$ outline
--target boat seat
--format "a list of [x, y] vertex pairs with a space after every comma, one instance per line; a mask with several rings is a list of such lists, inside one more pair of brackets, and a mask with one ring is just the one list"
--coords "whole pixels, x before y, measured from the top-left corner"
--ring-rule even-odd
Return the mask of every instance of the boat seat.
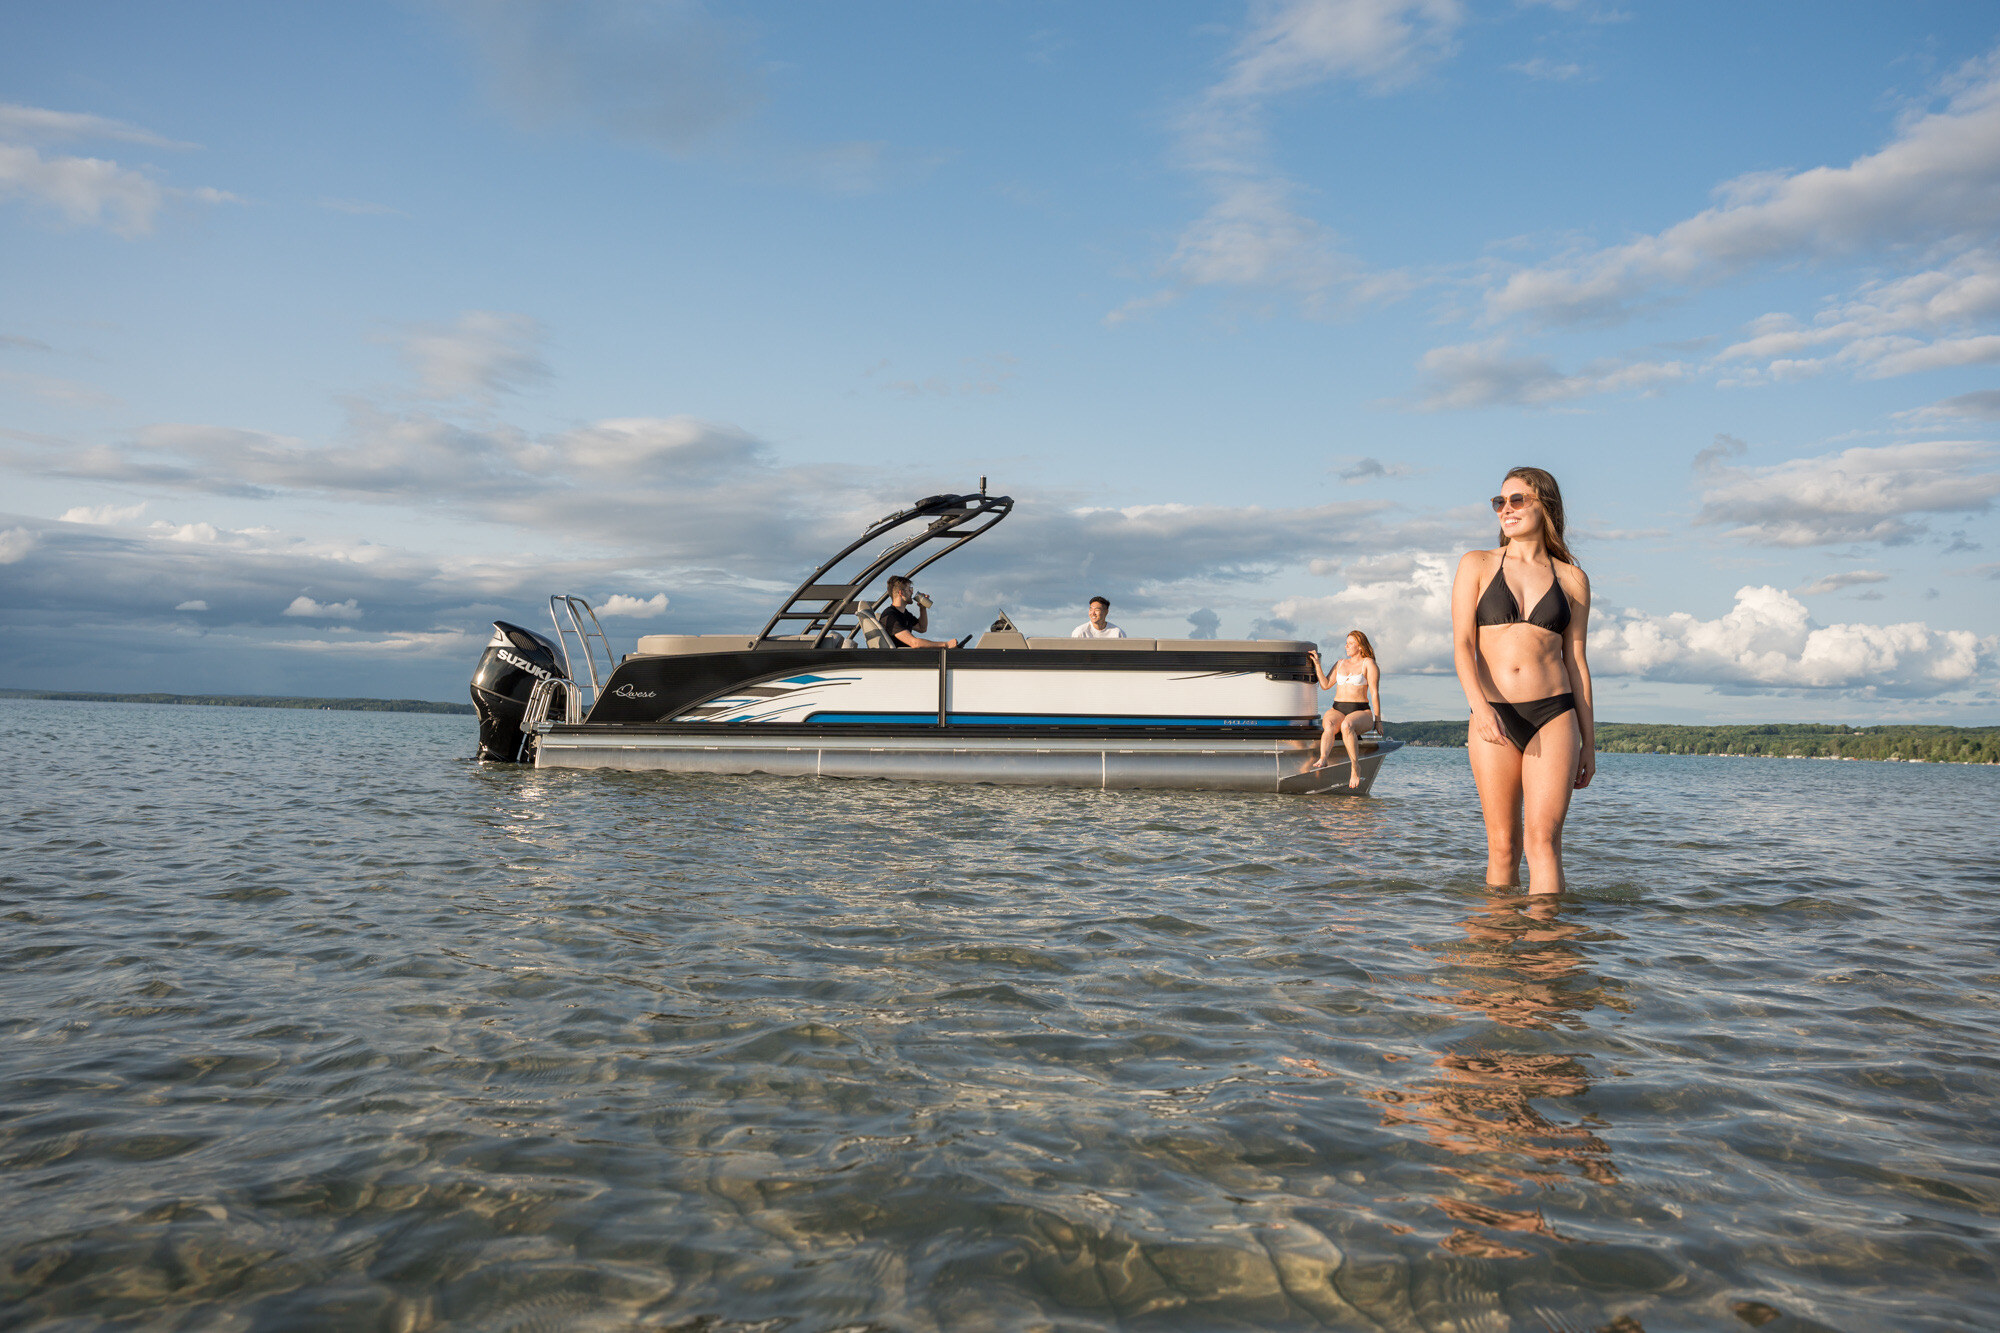
[[1162, 639], [1157, 641], [1159, 649], [1168, 651], [1249, 652], [1271, 653], [1288, 652], [1302, 653], [1317, 647], [1314, 643], [1307, 641], [1193, 639]]
[[1026, 636], [1016, 630], [986, 631], [973, 646], [980, 649], [1024, 649], [1030, 646]]
[[639, 636], [636, 647], [638, 656], [660, 656], [739, 651], [751, 648], [756, 642], [754, 635], [710, 635], [656, 634]]
[[857, 607], [854, 612], [863, 646], [873, 649], [885, 649], [893, 646], [886, 632], [879, 621], [872, 612]]
[[1126, 638], [1122, 639], [1083, 639], [1067, 637], [1032, 637], [1027, 639], [1027, 646], [1034, 649], [1079, 651], [1096, 650], [1127, 651], [1149, 651], [1154, 649], [1157, 641], [1153, 639]]

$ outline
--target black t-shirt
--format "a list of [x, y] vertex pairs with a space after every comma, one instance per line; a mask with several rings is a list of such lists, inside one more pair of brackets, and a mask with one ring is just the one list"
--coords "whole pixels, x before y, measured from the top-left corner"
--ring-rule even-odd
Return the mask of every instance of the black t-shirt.
[[889, 638], [891, 647], [907, 647], [898, 636], [903, 631], [917, 631], [918, 617], [905, 610], [892, 605], [879, 612], [878, 619]]

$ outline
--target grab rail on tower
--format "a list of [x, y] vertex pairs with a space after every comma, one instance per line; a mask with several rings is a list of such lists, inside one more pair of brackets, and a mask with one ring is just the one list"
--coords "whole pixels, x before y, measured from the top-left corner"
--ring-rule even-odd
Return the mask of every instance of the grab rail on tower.
[[[599, 620], [587, 600], [579, 596], [558, 594], [550, 596], [550, 614], [563, 655], [566, 675], [581, 687], [583, 682], [575, 667], [570, 648], [571, 638], [575, 639], [588, 676], [589, 698], [583, 701], [586, 707], [594, 705], [603, 683], [616, 668], [617, 660]], [[592, 645], [593, 639], [601, 649], [606, 663], [604, 675], [601, 679]]]

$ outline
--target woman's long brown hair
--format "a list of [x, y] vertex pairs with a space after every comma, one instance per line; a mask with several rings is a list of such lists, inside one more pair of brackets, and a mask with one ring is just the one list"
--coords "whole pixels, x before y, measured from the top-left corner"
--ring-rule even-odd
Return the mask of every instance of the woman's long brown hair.
[[1347, 637], [1359, 640], [1361, 647], [1360, 655], [1371, 660], [1376, 658], [1372, 645], [1364, 632], [1356, 629], [1347, 632]]
[[[1564, 511], [1560, 490], [1555, 478], [1548, 471], [1535, 467], [1517, 467], [1509, 470], [1503, 481], [1519, 478], [1533, 487], [1544, 514], [1544, 545], [1553, 557], [1581, 569], [1566, 544]], [[1502, 529], [1499, 543], [1504, 547], [1510, 541]]]

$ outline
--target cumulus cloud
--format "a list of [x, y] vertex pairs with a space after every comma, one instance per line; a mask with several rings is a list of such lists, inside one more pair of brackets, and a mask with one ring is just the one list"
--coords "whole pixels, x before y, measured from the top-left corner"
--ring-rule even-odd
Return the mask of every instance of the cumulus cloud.
[[1195, 639], [1208, 640], [1217, 639], [1221, 621], [1219, 616], [1211, 609], [1201, 607], [1186, 617], [1190, 630], [1189, 637]]
[[301, 593], [281, 612], [282, 616], [326, 620], [357, 620], [364, 614], [355, 599], [351, 598], [339, 603], [321, 603]]
[[1740, 588], [1731, 612], [1707, 622], [1682, 611], [1663, 616], [1624, 611], [1606, 613], [1592, 626], [1590, 651], [1594, 669], [1605, 674], [1626, 674], [1654, 680], [1739, 688], [1856, 689], [1891, 695], [1934, 695], [1969, 685], [1991, 666], [2000, 648], [2000, 640], [1958, 630], [1936, 630], [1917, 622], [1880, 626], [1860, 624], [1815, 625], [1803, 603], [1779, 589], [1766, 586]]
[[1819, 595], [1835, 592], [1850, 587], [1885, 582], [1891, 577], [1883, 572], [1868, 570], [1855, 570], [1826, 576], [1793, 590], [1793, 596], [1801, 597]]
[[1822, 166], [1795, 172], [1765, 172], [1737, 178], [1717, 188], [1717, 204], [1654, 235], [1514, 273], [1486, 298], [1489, 316], [1545, 323], [1569, 323], [1617, 318], [1662, 294], [1720, 283], [1756, 267], [1938, 244], [1960, 249], [1994, 239], [2000, 215], [2000, 62], [1991, 56], [1961, 71], [1943, 108], [1908, 119], [1886, 146], [1843, 167]]
[[1927, 514], [1986, 512], [2000, 489], [2000, 472], [1992, 471], [1993, 447], [1978, 441], [1932, 441], [1849, 449], [1836, 454], [1792, 460], [1766, 468], [1749, 469], [1713, 468], [1707, 473], [1696, 522], [1727, 526], [1729, 535], [1765, 545], [1802, 546], [1854, 541], [1908, 542], [1928, 530], [1918, 517]]
[[1690, 369], [1684, 362], [1622, 361], [1608, 358], [1594, 361], [1567, 375], [1544, 356], [1516, 351], [1512, 339], [1500, 337], [1478, 342], [1433, 348], [1419, 362], [1426, 381], [1412, 407], [1418, 411], [1435, 412], [1505, 405], [1546, 406], [1605, 392], [1652, 393], [1688, 377]]
[[490, 97], [521, 126], [536, 130], [588, 124], [680, 154], [691, 152], [762, 101], [761, 80], [742, 30], [694, 0], [641, 4], [612, 0], [445, 0], [445, 6], [485, 60]]
[[191, 599], [177, 604], [173, 609], [178, 612], [205, 612], [210, 609], [206, 601], [199, 599]]
[[135, 522], [143, 515], [148, 503], [143, 501], [135, 505], [121, 506], [108, 504], [95, 506], [76, 506], [65, 511], [57, 521], [102, 526], [111, 526]]
[[239, 201], [233, 194], [207, 187], [186, 189], [164, 186], [150, 175], [105, 158], [56, 155], [45, 157], [35, 145], [58, 139], [109, 139], [166, 148], [192, 148], [108, 118], [7, 104], [0, 106], [0, 198], [15, 197], [30, 202], [73, 226], [101, 226], [130, 239], [150, 232], [161, 209], [171, 202], [184, 200], [210, 204]]
[[665, 613], [670, 599], [662, 592], [647, 598], [640, 598], [622, 594], [614, 594], [594, 608], [598, 614], [605, 617], [624, 617], [657, 616]]
[[1386, 672], [1434, 675], [1453, 671], [1449, 597], [1458, 553], [1435, 550], [1413, 550], [1368, 556], [1347, 565], [1346, 588], [1332, 595], [1281, 599], [1274, 613], [1298, 625], [1307, 638], [1332, 642], [1351, 629], [1360, 628], [1369, 635]]
[[549, 371], [538, 350], [546, 334], [539, 322], [523, 314], [469, 310], [447, 326], [427, 325], [411, 329], [401, 340], [402, 350], [427, 395], [442, 399], [510, 393], [547, 378]]
[[[2000, 639], [1912, 622], [1886, 626], [1855, 624], [1818, 625], [1795, 596], [1772, 587], [1745, 587], [1737, 593], [1732, 611], [1711, 621], [1684, 612], [1656, 615], [1598, 604], [1590, 614], [1589, 655], [1594, 674], [1710, 686], [1727, 690], [1836, 689], [1905, 696], [1935, 696], [1988, 679], [2000, 650]], [[1368, 632], [1388, 673], [1451, 675], [1450, 594], [1457, 556], [1444, 551], [1406, 551], [1350, 564], [1347, 588], [1331, 596], [1290, 598], [1277, 603], [1274, 613], [1293, 621], [1312, 637], [1329, 641], [1351, 627]], [[1880, 577], [1862, 570], [1849, 579], [1856, 584]]]
[[40, 544], [37, 534], [25, 528], [11, 527], [0, 531], [0, 565], [19, 563]]

